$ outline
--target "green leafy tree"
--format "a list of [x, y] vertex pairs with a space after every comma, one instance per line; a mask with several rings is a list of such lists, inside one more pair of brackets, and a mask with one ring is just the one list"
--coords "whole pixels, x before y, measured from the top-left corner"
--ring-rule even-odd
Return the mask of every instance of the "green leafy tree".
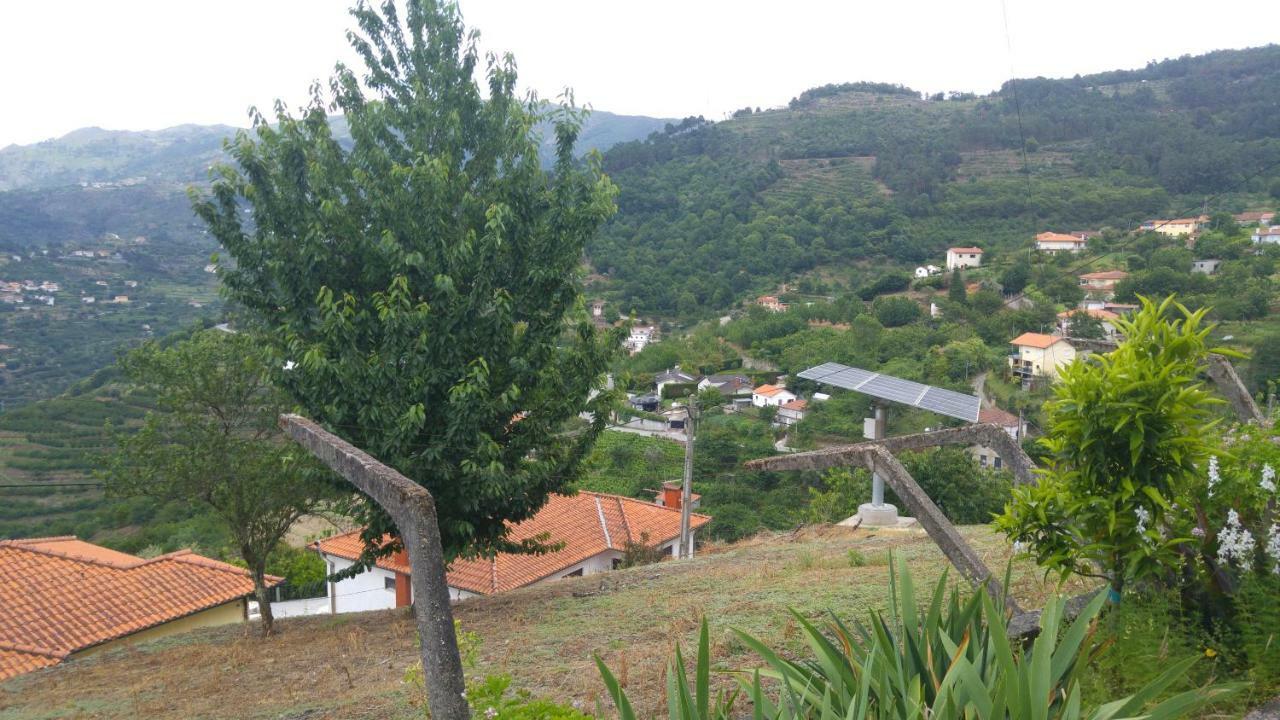
[[332, 481], [304, 454], [282, 440], [276, 417], [289, 406], [286, 397], [271, 385], [267, 356], [250, 337], [208, 329], [167, 348], [151, 342], [123, 357], [121, 364], [129, 380], [155, 393], [157, 410], [149, 414], [137, 433], [118, 435], [118, 447], [104, 473], [108, 492], [117, 496], [148, 496], [161, 502], [188, 501], [208, 508], [224, 523], [253, 580], [266, 635], [273, 632], [273, 620], [265, 575], [284, 536], [300, 517], [314, 512], [336, 497]]
[[951, 274], [948, 287], [948, 297], [951, 302], [963, 305], [967, 304], [968, 296], [962, 271], [958, 266]]
[[1187, 495], [1213, 448], [1207, 430], [1211, 427], [1210, 408], [1219, 401], [1205, 390], [1200, 379], [1211, 351], [1205, 341], [1211, 329], [1201, 324], [1206, 310], [1191, 312], [1168, 297], [1159, 306], [1142, 297], [1142, 308], [1130, 318], [1115, 320], [1126, 340], [1113, 352], [1066, 367], [1048, 405], [1048, 433], [1041, 441], [1047, 452], [1048, 468], [1037, 485], [1020, 485], [996, 525], [1014, 540], [1026, 544], [1041, 566], [1061, 572], [1106, 577], [1118, 594], [1130, 579], [1167, 579], [1177, 564], [1177, 538], [1162, 537], [1161, 528], [1174, 503], [1187, 504]]
[[1255, 346], [1252, 358], [1249, 366], [1251, 383], [1256, 390], [1265, 390], [1269, 387], [1269, 383], [1275, 383], [1280, 380], [1280, 332], [1274, 332], [1262, 337]]
[[[514, 59], [492, 56], [481, 69], [475, 33], [465, 31], [456, 5], [430, 0], [410, 0], [402, 21], [394, 3], [352, 10], [360, 29], [347, 36], [366, 66], [363, 78], [341, 63], [331, 81], [332, 109], [342, 113], [350, 130], [350, 144], [335, 138], [318, 89], [299, 118], [278, 103], [273, 121], [255, 113], [253, 132], [241, 132], [226, 148], [235, 164], [217, 167], [211, 195], [194, 198], [195, 210], [236, 263], [221, 265], [226, 296], [243, 307], [282, 367], [279, 380], [305, 413], [428, 489], [435, 499], [446, 562], [459, 554], [537, 550], [536, 544], [508, 541], [508, 522], [530, 518], [551, 494], [569, 490], [608, 416], [612, 392], [589, 398], [617, 351], [621, 331], [594, 330], [582, 306], [580, 267], [586, 242], [614, 211], [615, 190], [593, 155], [581, 164], [573, 155], [583, 115], [571, 109], [517, 98]], [[384, 511], [367, 502], [362, 509], [368, 562], [384, 532], [395, 532]], [[544, 171], [533, 127], [546, 119], [555, 129], [555, 170]], [[585, 409], [596, 418], [578, 433], [563, 431]]]
[[1101, 320], [1086, 312], [1081, 311], [1070, 314], [1067, 330], [1070, 337], [1089, 339], [1095, 339], [1102, 338], [1105, 333]]

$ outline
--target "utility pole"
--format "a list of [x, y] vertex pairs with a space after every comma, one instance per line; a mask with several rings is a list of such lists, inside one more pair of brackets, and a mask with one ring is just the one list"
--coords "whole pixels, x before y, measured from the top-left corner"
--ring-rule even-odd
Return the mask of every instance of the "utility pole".
[[686, 442], [681, 499], [681, 515], [679, 557], [684, 558], [692, 558], [693, 552], [691, 533], [691, 489], [693, 472], [694, 450], [694, 439], [698, 408], [696, 396], [691, 396], [688, 408], [688, 417], [685, 424], [686, 436]]

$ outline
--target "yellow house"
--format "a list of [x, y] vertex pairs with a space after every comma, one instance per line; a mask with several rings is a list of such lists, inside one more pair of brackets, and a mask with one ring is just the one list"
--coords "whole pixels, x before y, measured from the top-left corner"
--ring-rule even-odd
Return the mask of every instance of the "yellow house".
[[1076, 349], [1062, 337], [1035, 333], [1024, 333], [1011, 341], [1014, 351], [1009, 358], [1010, 368], [1015, 377], [1026, 379], [1041, 377], [1056, 381], [1060, 369], [1076, 359]]
[[1207, 216], [1202, 215], [1194, 218], [1179, 218], [1168, 220], [1155, 220], [1149, 221], [1142, 226], [1143, 229], [1152, 230], [1170, 237], [1195, 235], [1208, 220]]
[[[247, 619], [246, 598], [255, 588], [247, 570], [183, 550], [147, 560], [83, 541], [71, 536], [0, 541], [0, 680], [112, 648], [204, 627], [243, 622]], [[282, 578], [267, 576], [268, 585], [278, 584]]]

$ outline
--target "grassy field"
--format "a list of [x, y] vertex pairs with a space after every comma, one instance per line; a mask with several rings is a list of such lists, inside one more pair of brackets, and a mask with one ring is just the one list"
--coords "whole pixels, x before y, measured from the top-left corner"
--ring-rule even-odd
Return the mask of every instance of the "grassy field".
[[[793, 533], [763, 535], [732, 545], [712, 547], [688, 563], [665, 563], [553, 583], [460, 603], [455, 611], [463, 629], [478, 634], [482, 642], [473, 674], [510, 673], [516, 687], [593, 710], [603, 691], [592, 657], [599, 654], [623, 680], [644, 717], [662, 707], [663, 669], [675, 642], [690, 648], [701, 616], [710, 619], [714, 657], [720, 670], [757, 666], [758, 660], [729, 631], [737, 627], [794, 653], [802, 650], [796, 624], [785, 613], [791, 607], [815, 619], [832, 610], [843, 617], [859, 617], [886, 606], [889, 551], [910, 565], [918, 583], [933, 582], [947, 565], [939, 549], [922, 533], [873, 532], [817, 526]], [[208, 629], [72, 662], [0, 684], [0, 720], [63, 718], [351, 718], [423, 718], [420, 693], [404, 681], [405, 670], [416, 661], [415, 628], [406, 610], [282, 620], [280, 635], [263, 641], [249, 625]], [[991, 568], [1004, 568], [1010, 548], [985, 526], [962, 529]], [[1034, 566], [1015, 564], [1015, 594], [1027, 607], [1039, 606], [1048, 590]], [[715, 680], [727, 688], [731, 679], [720, 674]]]

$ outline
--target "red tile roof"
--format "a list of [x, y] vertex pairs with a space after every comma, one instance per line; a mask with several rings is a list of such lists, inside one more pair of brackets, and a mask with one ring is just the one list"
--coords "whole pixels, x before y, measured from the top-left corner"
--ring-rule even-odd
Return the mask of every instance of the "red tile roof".
[[776, 386], [771, 384], [765, 384], [754, 389], [752, 393], [756, 394], [771, 397], [779, 393], [787, 391], [785, 387]]
[[1129, 277], [1129, 273], [1124, 271], [1114, 270], [1109, 271], [1103, 271], [1083, 274], [1078, 277], [1082, 280], [1122, 280]]
[[1118, 318], [1119, 314], [1102, 309], [1083, 309], [1077, 308], [1058, 313], [1057, 317], [1065, 319], [1070, 317], [1078, 313], [1082, 314], [1086, 314], [1099, 320], [1110, 321]]
[[781, 405], [780, 409], [803, 411], [807, 408], [807, 401], [803, 399], [796, 399], [787, 402]]
[[1038, 233], [1035, 238], [1037, 242], [1053, 242], [1076, 243], [1083, 243], [1087, 241], [1083, 238], [1067, 234], [1048, 232]]
[[1065, 341], [1062, 337], [1027, 332], [1010, 341], [1011, 345], [1031, 347], [1045, 349], [1060, 341]]
[[[662, 544], [679, 537], [681, 511], [626, 497], [584, 491], [572, 496], [554, 495], [533, 518], [510, 526], [510, 539], [516, 542], [537, 539], [550, 545], [563, 544], [559, 549], [539, 555], [500, 553], [491, 559], [457, 559], [448, 567], [447, 576], [449, 586], [479, 594], [489, 594], [515, 589], [548, 577], [608, 550], [623, 551], [628, 542], [639, 543], [645, 534], [650, 546]], [[363, 546], [357, 530], [313, 543], [312, 547], [322, 553], [354, 560], [360, 556]], [[377, 561], [377, 567], [410, 575], [411, 569], [401, 559], [391, 556]], [[712, 520], [707, 514], [691, 513], [691, 526], [696, 530]]]
[[[84, 542], [71, 536], [0, 541], [0, 679], [55, 664], [75, 652], [241, 598], [254, 590], [248, 571], [183, 550], [151, 559], [143, 559]], [[268, 577], [270, 584], [279, 583], [281, 578]]]
[[1020, 421], [1019, 417], [999, 408], [992, 407], [980, 409], [978, 418], [978, 422], [984, 424], [995, 424], [1007, 427], [1016, 427], [1020, 425]]
[[948, 249], [948, 252], [957, 253], [970, 253], [983, 254], [983, 249], [976, 247], [953, 247]]

